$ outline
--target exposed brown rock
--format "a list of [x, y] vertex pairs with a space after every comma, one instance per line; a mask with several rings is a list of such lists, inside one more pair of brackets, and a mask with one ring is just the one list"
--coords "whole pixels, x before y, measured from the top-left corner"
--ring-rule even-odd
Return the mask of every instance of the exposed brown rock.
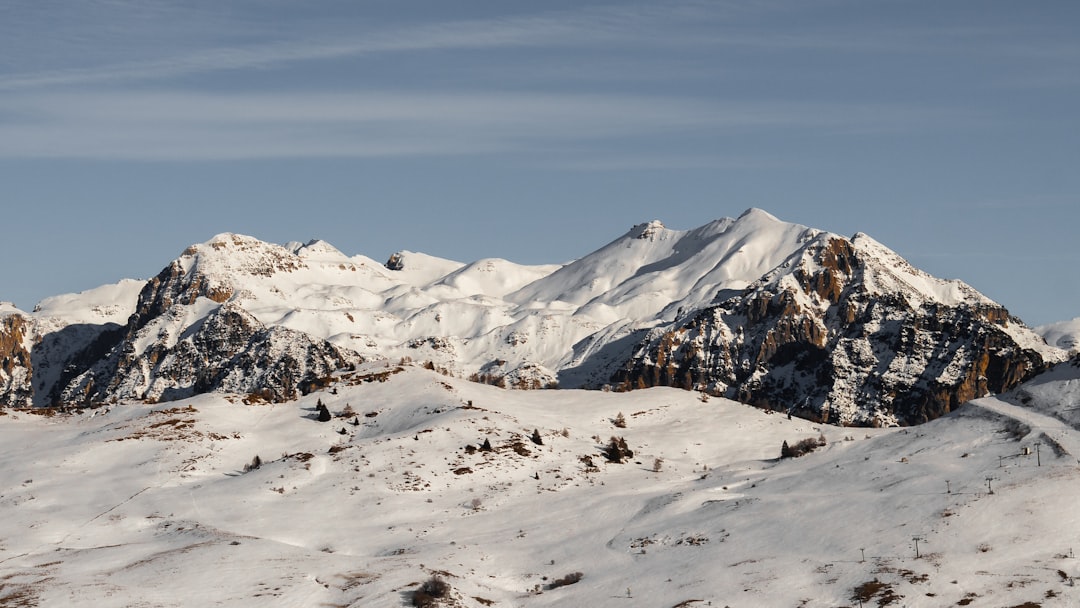
[[[928, 301], [914, 306], [904, 293], [870, 293], [866, 283], [867, 263], [847, 240], [834, 238], [810, 253], [810, 262], [790, 270], [795, 283], [777, 281], [753, 285], [740, 295], [707, 309], [679, 326], [653, 334], [626, 367], [611, 379], [618, 387], [679, 386], [721, 395], [764, 408], [784, 410], [806, 417], [835, 423], [873, 425], [889, 420], [912, 425], [939, 417], [971, 399], [1011, 389], [1048, 366], [1039, 353], [1021, 348], [1003, 329], [1016, 322], [1003, 307], [990, 304], [961, 304], [953, 306]], [[818, 302], [818, 308], [801, 306], [799, 302]]]
[[32, 376], [33, 370], [31, 354], [26, 347], [26, 338], [30, 331], [29, 322], [23, 315], [11, 314], [0, 319], [0, 407], [27, 407], [32, 404], [33, 396]]

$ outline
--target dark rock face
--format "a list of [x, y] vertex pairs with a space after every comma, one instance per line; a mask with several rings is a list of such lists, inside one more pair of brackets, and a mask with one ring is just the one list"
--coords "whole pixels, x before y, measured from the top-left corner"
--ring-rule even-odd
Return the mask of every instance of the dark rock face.
[[394, 271], [404, 270], [404, 265], [403, 256], [399, 253], [392, 254], [384, 265], [388, 269]]
[[216, 302], [225, 302], [233, 294], [230, 288], [222, 286], [214, 286], [203, 274], [196, 272], [185, 272], [178, 260], [173, 262], [156, 276], [148, 281], [140, 293], [136, 310], [128, 325], [130, 333], [139, 330], [151, 320], [165, 314], [174, 304], [193, 304], [200, 297], [206, 297]]
[[78, 376], [108, 355], [126, 336], [125, 326], [108, 323], [99, 325], [89, 324], [68, 325], [58, 330], [46, 332], [35, 342], [32, 351], [35, 390], [34, 406], [59, 406], [64, 405], [60, 392]]
[[625, 388], [665, 385], [707, 391], [758, 406], [839, 424], [915, 424], [935, 419], [969, 399], [1008, 390], [1048, 366], [1038, 352], [1021, 347], [1005, 328], [1018, 323], [1004, 308], [975, 301], [949, 305], [921, 298], [902, 289], [884, 290], [880, 263], [857, 251], [847, 239], [834, 238], [808, 251], [805, 257], [726, 301], [706, 309], [680, 325], [653, 332], [613, 380]]

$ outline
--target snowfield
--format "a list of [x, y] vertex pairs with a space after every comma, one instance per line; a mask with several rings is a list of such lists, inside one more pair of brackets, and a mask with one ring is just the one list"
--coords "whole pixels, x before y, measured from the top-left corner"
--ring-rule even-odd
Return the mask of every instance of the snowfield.
[[[0, 409], [0, 606], [408, 606], [421, 583], [439, 575], [451, 588], [439, 606], [596, 606], [1077, 606], [1080, 538], [1080, 431], [1068, 423], [1080, 380], [1080, 368], [1064, 363], [1043, 381], [1001, 399], [988, 396], [921, 427], [883, 429], [829, 427], [686, 391], [660, 388], [621, 393], [574, 391], [510, 391], [437, 374], [419, 367], [381, 362], [361, 366], [326, 389], [285, 404], [248, 404], [231, 395], [205, 395], [166, 404], [125, 403], [79, 413]], [[622, 463], [607, 462], [601, 452], [612, 436], [622, 437], [634, 455]], [[782, 443], [825, 443], [800, 458], [778, 459]], [[326, 423], [316, 420], [320, 401], [334, 417]]]
[[1058, 322], [1036, 327], [1035, 329], [1046, 341], [1050, 345], [1075, 353], [1080, 352], [1080, 317], [1071, 320]]

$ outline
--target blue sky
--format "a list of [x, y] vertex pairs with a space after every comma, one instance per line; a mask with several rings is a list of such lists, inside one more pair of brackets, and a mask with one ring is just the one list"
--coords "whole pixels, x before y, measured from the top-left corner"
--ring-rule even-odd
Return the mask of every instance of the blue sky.
[[932, 274], [965, 280], [1033, 325], [1080, 316], [1080, 109], [1080, 3], [1067, 1], [835, 0], [568, 2], [353, 0], [327, 1], [7, 0], [0, 5], [0, 166], [4, 235], [0, 243], [0, 297], [27, 309], [46, 296], [155, 274], [188, 245], [229, 230], [279, 243], [322, 237], [346, 253], [383, 259], [402, 248], [460, 260], [499, 256], [521, 263], [565, 262], [599, 247], [639, 222], [655, 219], [683, 230], [757, 206], [783, 219], [848, 235], [864, 231]]

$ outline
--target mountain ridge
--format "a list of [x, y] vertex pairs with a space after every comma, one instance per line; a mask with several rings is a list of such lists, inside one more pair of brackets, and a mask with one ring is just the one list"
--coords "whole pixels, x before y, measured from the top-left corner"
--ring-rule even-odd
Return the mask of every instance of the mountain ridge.
[[[192, 377], [162, 363], [176, 360], [176, 348], [189, 348], [206, 320], [217, 313], [239, 324], [232, 329], [247, 337], [276, 328], [292, 331], [293, 339], [309, 343], [307, 354], [320, 353], [299, 377], [272, 385], [234, 384], [230, 387], [286, 399], [330, 371], [328, 361], [344, 366], [371, 359], [416, 360], [455, 375], [525, 387], [624, 387], [662, 383], [725, 394], [767, 407], [790, 409], [790, 397], [720, 388], [711, 372], [634, 373], [634, 365], [659, 339], [733, 299], [754, 300], [764, 313], [773, 297], [786, 292], [800, 312], [807, 340], [787, 340], [785, 348], [821, 349], [827, 341], [811, 334], [827, 330], [819, 317], [831, 314], [852, 323], [852, 310], [839, 311], [841, 290], [859, 291], [861, 306], [972, 308], [1008, 326], [1007, 337], [977, 352], [1026, 351], [1025, 372], [983, 383], [970, 394], [980, 397], [991, 385], [1006, 388], [1066, 356], [1065, 351], [1047, 345], [1008, 312], [966, 284], [933, 278], [865, 234], [844, 237], [782, 220], [753, 207], [735, 218], [723, 218], [689, 230], [671, 230], [657, 220], [639, 224], [594, 252], [566, 264], [527, 266], [492, 257], [465, 264], [403, 250], [384, 265], [362, 255], [348, 256], [321, 239], [277, 245], [228, 231], [189, 247], [140, 288], [134, 305], [122, 303], [134, 291], [132, 282], [45, 300], [30, 315], [13, 309], [3, 315], [28, 318], [26, 327], [8, 329], [9, 361], [33, 361], [36, 347], [40, 364], [1, 370], [0, 403], [7, 405], [92, 404], [118, 399], [155, 399], [192, 390]], [[202, 353], [189, 364], [221, 370], [223, 356], [236, 357], [238, 350]], [[825, 417], [836, 397], [828, 397], [798, 414]], [[83, 326], [70, 340], [44, 339], [76, 324]], [[249, 359], [267, 364], [271, 343], [255, 341], [263, 352]], [[870, 259], [875, 272], [849, 276], [854, 264], [868, 266]], [[864, 393], [860, 399], [875, 402], [866, 411], [881, 403], [879, 396]], [[844, 419], [867, 424], [873, 417], [859, 414]], [[889, 414], [882, 419], [890, 423], [914, 421]], [[224, 391], [226, 386], [203, 382], [201, 387]], [[745, 321], [761, 320], [743, 310]], [[67, 343], [80, 352], [61, 352]], [[100, 301], [115, 298], [106, 311]], [[959, 343], [973, 336], [949, 336]], [[937, 406], [929, 418], [948, 410]], [[52, 347], [46, 357], [40, 344]]]

